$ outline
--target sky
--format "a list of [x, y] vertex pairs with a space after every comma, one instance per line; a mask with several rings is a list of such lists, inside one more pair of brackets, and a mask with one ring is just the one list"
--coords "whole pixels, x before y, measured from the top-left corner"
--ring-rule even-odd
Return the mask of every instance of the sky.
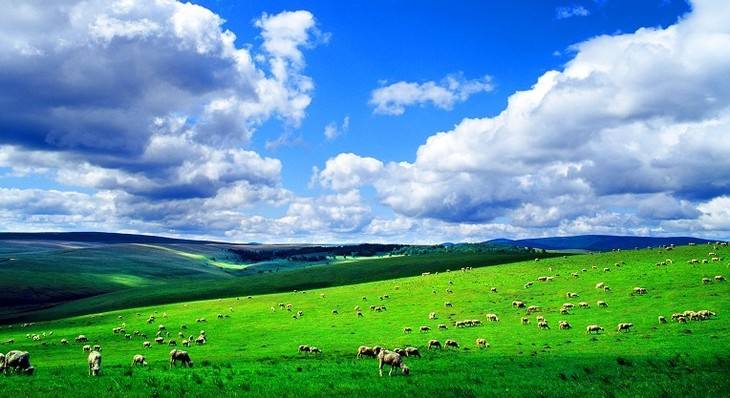
[[138, 233], [244, 242], [386, 242], [429, 243], [582, 234], [607, 234], [730, 238], [730, 38], [730, 2], [719, 0], [464, 1], [193, 1], [77, 0], [41, 1], [0, 0], [0, 227], [0, 231], [96, 231]]

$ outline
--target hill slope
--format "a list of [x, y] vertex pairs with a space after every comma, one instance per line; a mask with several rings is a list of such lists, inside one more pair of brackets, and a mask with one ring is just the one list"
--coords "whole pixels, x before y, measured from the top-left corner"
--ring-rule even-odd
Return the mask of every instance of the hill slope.
[[536, 248], [550, 250], [570, 250], [605, 251], [617, 249], [628, 249], [652, 247], [658, 247], [671, 244], [678, 245], [686, 245], [690, 243], [703, 244], [711, 241], [703, 239], [691, 237], [652, 237], [630, 236], [592, 235], [580, 235], [578, 236], [537, 238], [515, 240], [505, 239], [497, 239], [488, 241], [487, 243]]
[[[0, 343], [14, 337], [15, 343], [2, 345], [4, 351], [13, 348], [29, 350], [38, 373], [32, 377], [0, 377], [0, 389], [9, 396], [24, 396], [29, 390], [36, 396], [114, 397], [185, 396], [385, 396], [397, 391], [400, 396], [582, 396], [684, 396], [724, 396], [730, 388], [726, 373], [730, 365], [730, 346], [724, 343], [730, 335], [730, 285], [726, 282], [701, 283], [701, 278], [728, 274], [730, 248], [699, 245], [669, 251], [651, 250], [612, 252], [524, 262], [460, 272], [443, 273], [311, 291], [152, 306], [43, 323], [24, 328], [0, 328]], [[208, 343], [188, 348], [196, 367], [168, 369], [168, 344], [142, 348], [143, 337], [114, 334], [112, 328], [124, 323], [128, 333], [137, 330], [153, 338], [160, 324], [167, 326], [162, 337], [182, 342], [177, 333], [198, 336], [198, 329], [205, 329]], [[391, 347], [418, 346], [424, 358], [406, 358], [411, 377], [378, 377], [374, 359], [355, 359], [355, 349], [362, 344]], [[71, 339], [81, 333], [103, 346], [104, 375], [97, 379], [88, 377], [85, 356], [79, 344], [59, 345], [59, 338]], [[657, 323], [657, 317], [687, 310], [712, 309], [717, 315], [705, 321]], [[455, 339], [461, 346], [457, 349], [427, 351], [428, 339]], [[150, 368], [130, 369], [131, 356], [140, 352], [146, 355]], [[298, 344], [316, 345], [323, 351], [322, 355], [297, 354]], [[515, 299], [541, 308], [532, 315], [511, 305]], [[481, 319], [483, 326], [456, 328], [454, 320]], [[687, 260], [709, 258], [709, 251], [725, 260], [689, 265]], [[605, 331], [597, 335], [585, 334], [589, 324], [603, 325]], [[535, 316], [545, 316], [551, 329], [538, 330]], [[615, 330], [619, 322], [633, 322], [633, 330], [623, 333]], [[477, 337], [489, 340], [490, 348], [480, 349], [473, 343]], [[562, 305], [570, 300], [577, 307], [566, 314], [559, 313]], [[558, 320], [567, 320], [574, 328], [567, 330], [558, 328]], [[486, 322], [485, 313], [498, 314], [499, 322]], [[632, 295], [635, 286], [645, 287], [647, 295]], [[367, 309], [372, 305], [385, 305], [387, 310], [378, 312]], [[611, 286], [611, 291], [594, 288], [599, 281]], [[24, 335], [45, 333], [37, 342]], [[553, 282], [538, 282], [540, 276], [553, 276]], [[278, 304], [292, 304], [292, 311], [280, 310]], [[355, 305], [362, 307], [364, 317], [355, 316]], [[580, 297], [566, 300], [566, 292], [576, 292]], [[591, 308], [577, 308], [578, 301], [588, 302]], [[598, 300], [607, 301], [607, 309], [596, 305]], [[436, 312], [439, 319], [429, 320], [428, 313]], [[430, 326], [430, 331], [418, 332], [419, 326]], [[527, 326], [520, 323], [525, 315], [531, 321]], [[413, 333], [402, 333], [405, 326], [414, 328]], [[151, 314], [157, 318], [153, 323], [145, 322]], [[298, 311], [304, 314], [298, 319], [291, 317]]]

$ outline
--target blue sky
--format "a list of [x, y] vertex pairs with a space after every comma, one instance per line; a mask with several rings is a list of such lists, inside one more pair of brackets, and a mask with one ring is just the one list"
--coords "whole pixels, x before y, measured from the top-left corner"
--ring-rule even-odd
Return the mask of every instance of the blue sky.
[[385, 241], [428, 242], [592, 233], [730, 237], [730, 147], [711, 144], [727, 136], [730, 117], [727, 56], [728, 30], [721, 21], [729, 6], [714, 0], [601, 1], [441, 2], [395, 1], [341, 2], [282, 1], [248, 2], [215, 0], [193, 2], [93, 1], [82, 6], [71, 0], [49, 6], [34, 1], [15, 4], [0, 19], [0, 147], [0, 230], [97, 230], [149, 233], [246, 241]]

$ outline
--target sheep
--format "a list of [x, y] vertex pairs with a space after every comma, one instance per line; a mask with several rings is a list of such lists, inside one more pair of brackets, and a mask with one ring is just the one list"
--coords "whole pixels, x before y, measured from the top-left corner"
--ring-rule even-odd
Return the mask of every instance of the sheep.
[[190, 345], [190, 340], [188, 339], [183, 339], [181, 342], [182, 346], [187, 347], [191, 346]]
[[540, 307], [536, 306], [532, 305], [534, 306], [529, 306], [527, 309], [527, 313], [535, 312], [540, 311]]
[[724, 276], [720, 275], [718, 275], [714, 277], [715, 280], [719, 282], [724, 282], [726, 280]]
[[89, 376], [98, 376], [101, 372], [101, 366], [102, 358], [101, 353], [95, 350], [91, 352], [88, 356]]
[[563, 330], [567, 330], [572, 328], [572, 327], [569, 322], [562, 320], [560, 321], [559, 322], [559, 329]]
[[570, 303], [564, 303], [561, 308], [572, 309], [574, 308], [574, 304]]
[[496, 287], [492, 287], [490, 290], [491, 292], [496, 293], [497, 293], [497, 289]]
[[410, 327], [404, 327], [403, 330], [404, 335], [406, 333], [410, 333], [412, 332], [412, 328]]
[[409, 346], [404, 349], [405, 355], [405, 356], [410, 357], [416, 357], [421, 358], [421, 355], [419, 351], [416, 347]]
[[539, 322], [543, 321], [546, 319], [543, 316], [539, 315], [537, 316], [536, 317], [536, 321]]
[[432, 329], [428, 326], [422, 326], [418, 329], [422, 332], [427, 332], [431, 330]]
[[648, 292], [647, 291], [645, 288], [640, 287], [636, 287], [633, 289], [633, 293], [635, 294], [644, 295]]
[[704, 284], [709, 284], [711, 283], [711, 279], [710, 279], [706, 277], [705, 277], [701, 279], [701, 282]]
[[579, 302], [578, 304], [580, 308], [586, 309], [591, 307], [589, 305], [587, 302]]
[[151, 342], [147, 341], [144, 341], [143, 343], [143, 347], [146, 348], [152, 347], [151, 346]]
[[168, 345], [169, 346], [176, 346], [177, 344], [176, 340], [171, 340], [173, 339], [169, 340]]
[[0, 363], [2, 370], [6, 372], [11, 369], [16, 373], [23, 373], [27, 375], [32, 375], [34, 372], [34, 367], [30, 363], [30, 355], [27, 351], [12, 350], [4, 356], [4, 360]]
[[438, 327], [439, 330], [443, 330], [447, 329], [447, 325], [445, 324], [439, 324]]
[[525, 308], [525, 303], [521, 301], [513, 301], [512, 304], [513, 307], [520, 308]]
[[567, 292], [566, 295], [567, 298], [575, 298], [579, 297], [578, 293], [572, 292]]
[[393, 369], [400, 368], [403, 374], [407, 376], [409, 373], [409, 368], [403, 363], [400, 355], [394, 352], [388, 351], [383, 351], [378, 354], [379, 371], [380, 377], [384, 376], [382, 371], [385, 364], [390, 366], [389, 376], [392, 376]]
[[87, 352], [91, 352], [92, 348], [91, 350], [91, 345], [85, 345], [82, 347], [82, 351]]
[[320, 354], [323, 352], [317, 347], [310, 347], [310, 348], [309, 352], [313, 354]]
[[64, 338], [60, 340], [60, 344], [63, 345], [68, 345], [69, 343], [67, 339]]
[[538, 329], [542, 330], [547, 329], [551, 329], [546, 321], [539, 321], [537, 327], [538, 325]]
[[598, 325], [592, 324], [594, 325], [588, 325], [586, 328], [586, 333], [589, 334], [594, 333], [598, 334], [602, 331], [604, 331], [604, 329]]
[[681, 316], [676, 319], [676, 321], [679, 323], [687, 323], [687, 321], [686, 317], [682, 316]]
[[98, 345], [94, 345], [92, 348], [93, 351], [97, 351], [101, 352], [102, 349], [100, 345], [96, 344]]
[[206, 336], [202, 334], [195, 339], [195, 343], [199, 345], [203, 345], [206, 344], [207, 340]]
[[163, 344], [164, 342], [164, 338], [162, 337], [156, 337], [154, 340], [155, 342], [159, 344]]
[[559, 312], [561, 313], [559, 314], [565, 315], [569, 314], [569, 309], [564, 307], [562, 307]]
[[533, 282], [528, 282], [523, 286], [526, 288], [528, 288], [532, 286], [533, 284]]
[[433, 348], [437, 348], [441, 349], [442, 347], [441, 343], [437, 340], [432, 340], [434, 339], [428, 341], [427, 347], [430, 351]]
[[481, 338], [477, 338], [475, 342], [477, 347], [484, 348], [490, 347], [489, 346], [489, 345], [486, 340], [487, 339]]
[[359, 358], [366, 357], [370, 357], [375, 358], [379, 354], [382, 349], [381, 347], [377, 346], [373, 347], [365, 346], [360, 346], [357, 351], [357, 353], [356, 357]]
[[179, 349], [173, 349], [170, 353], [170, 368], [177, 365], [177, 362], [180, 361], [182, 365], [188, 367], [192, 367], [193, 363], [187, 351], [177, 350]]
[[444, 304], [445, 307], [453, 307], [452, 303], [450, 301], [446, 301]]
[[495, 322], [499, 321], [499, 319], [497, 315], [492, 313], [488, 313], [487, 315], [486, 313], [486, 319], [489, 321]]
[[610, 272], [610, 268], [605, 267], [604, 269], [603, 267], [603, 271], [606, 272]]
[[310, 352], [311, 348], [307, 345], [299, 345], [298, 350], [300, 352], [307, 353], [305, 352]]
[[600, 282], [595, 285], [596, 290], [597, 289], [603, 289], [605, 287], [605, 283], [604, 282]]
[[333, 309], [332, 311], [332, 315], [338, 315], [338, 311], [337, 309]]
[[601, 300], [597, 301], [597, 303], [598, 307], [607, 308], [608, 306], [606, 302], [602, 300]]
[[459, 348], [459, 345], [457, 341], [451, 339], [447, 339], [444, 344], [444, 347], [449, 348], [449, 347], [454, 348]]
[[660, 315], [659, 317], [658, 315], [658, 322], [661, 324], [666, 324], [667, 322], [666, 318], [665, 317]]
[[617, 326], [617, 331], [620, 332], [625, 331], [629, 331], [634, 326], [633, 323], [619, 323]]
[[133, 356], [133, 358], [131, 364], [132, 367], [139, 365], [143, 367], [148, 366], [146, 359], [143, 355], [137, 354]]
[[528, 325], [530, 321], [529, 322], [529, 318], [525, 317], [522, 317], [521, 320], [522, 325]]
[[88, 338], [84, 335], [79, 335], [79, 336], [75, 338], [75, 341], [79, 343], [88, 342]]

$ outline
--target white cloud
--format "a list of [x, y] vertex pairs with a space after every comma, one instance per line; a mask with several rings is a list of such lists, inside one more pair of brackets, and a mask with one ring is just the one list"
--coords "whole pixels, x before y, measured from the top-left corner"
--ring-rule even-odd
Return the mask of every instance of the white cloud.
[[349, 116], [345, 116], [340, 126], [339, 127], [335, 121], [331, 122], [326, 125], [324, 131], [324, 135], [327, 140], [333, 140], [349, 130], [350, 118]]
[[401, 81], [373, 90], [369, 103], [374, 107], [373, 112], [377, 114], [396, 115], [402, 115], [408, 106], [418, 105], [422, 106], [429, 104], [441, 109], [450, 110], [457, 102], [463, 102], [476, 93], [493, 91], [493, 87], [490, 76], [471, 80], [464, 79], [461, 74], [454, 74], [446, 77], [439, 82], [429, 81], [421, 83]]
[[562, 6], [556, 8], [556, 19], [565, 19], [573, 17], [582, 17], [590, 15], [590, 11], [584, 7], [579, 5], [573, 5], [569, 6]]
[[[380, 201], [404, 217], [441, 220], [451, 223], [490, 224], [498, 221], [538, 230], [587, 232], [611, 231], [660, 232], [674, 220], [698, 218], [701, 205], [730, 191], [730, 142], [726, 139], [730, 126], [730, 81], [724, 78], [730, 71], [730, 27], [720, 22], [730, 17], [730, 4], [708, 0], [694, 2], [692, 13], [668, 28], [642, 28], [633, 33], [593, 38], [574, 46], [575, 56], [561, 71], [550, 71], [539, 77], [532, 88], [511, 95], [506, 108], [498, 116], [463, 120], [452, 130], [432, 135], [418, 150], [414, 162], [384, 163], [350, 153], [332, 158], [318, 174], [323, 187], [350, 189], [368, 184], [374, 186]], [[713, 210], [713, 221], [727, 214]], [[365, 162], [373, 167], [353, 167]], [[396, 114], [404, 108], [390, 107]], [[716, 221], [705, 224], [723, 225]]]

